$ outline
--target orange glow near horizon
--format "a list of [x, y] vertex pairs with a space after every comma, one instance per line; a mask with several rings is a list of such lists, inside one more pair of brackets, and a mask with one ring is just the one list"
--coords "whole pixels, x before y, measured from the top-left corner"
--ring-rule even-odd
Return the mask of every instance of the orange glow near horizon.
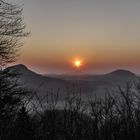
[[39, 1], [35, 0], [21, 0], [24, 4], [24, 10], [23, 14], [24, 20], [27, 26], [27, 31], [31, 31], [31, 35], [26, 38], [21, 40], [21, 42], [25, 43], [23, 47], [18, 54], [22, 54], [17, 59], [16, 64], [24, 64], [30, 67], [37, 72], [42, 73], [66, 73], [77, 72], [81, 71], [84, 73], [104, 73], [112, 71], [115, 69], [127, 69], [134, 72], [140, 73], [140, 36], [139, 38], [140, 30], [140, 19], [139, 15], [140, 11], [140, 2], [137, 0], [132, 1], [130, 0], [117, 0], [119, 1], [112, 0], [84, 0], [43, 0]]

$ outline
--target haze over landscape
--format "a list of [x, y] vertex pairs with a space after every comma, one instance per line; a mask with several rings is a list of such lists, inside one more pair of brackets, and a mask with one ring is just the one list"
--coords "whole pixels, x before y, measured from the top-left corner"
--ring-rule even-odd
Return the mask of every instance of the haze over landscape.
[[31, 32], [31, 36], [26, 39], [25, 44], [21, 51], [21, 55], [16, 63], [16, 64], [20, 63], [26, 65], [33, 70], [39, 73], [66, 73], [73, 72], [75, 69], [73, 65], [73, 61], [77, 58], [83, 60], [83, 65], [80, 70], [86, 73], [105, 73], [110, 72], [116, 69], [127, 69], [138, 74], [140, 70], [140, 59], [139, 55], [140, 49], [140, 36], [139, 38], [140, 30], [139, 26], [140, 24], [140, 1], [136, 0], [92, 0], [47, 0], [21, 0], [21, 3], [24, 3], [24, 17], [28, 28]]
[[[112, 95], [118, 95], [119, 88], [117, 87], [125, 88], [128, 82], [132, 83], [137, 81], [137, 76], [133, 73], [129, 71], [123, 70], [117, 70], [110, 73], [108, 73], [100, 75], [80, 74], [78, 75], [77, 73], [67, 74], [57, 75], [59, 74], [44, 75], [38, 74], [31, 70], [27, 67], [24, 65], [19, 64], [21, 65], [16, 65], [5, 69], [13, 73], [19, 73], [20, 75], [17, 79], [21, 86], [25, 87], [25, 89], [29, 89], [35, 91], [39, 98], [47, 96], [51, 98], [52, 94], [57, 94], [59, 90], [59, 98], [58, 100], [63, 102], [65, 99], [68, 93], [69, 93], [71, 97], [73, 94], [77, 95], [81, 95], [81, 97], [84, 101], [89, 99], [93, 99], [96, 97], [94, 96], [100, 97], [100, 98], [105, 96], [108, 90], [110, 91]], [[44, 102], [46, 102], [45, 98], [44, 97]]]

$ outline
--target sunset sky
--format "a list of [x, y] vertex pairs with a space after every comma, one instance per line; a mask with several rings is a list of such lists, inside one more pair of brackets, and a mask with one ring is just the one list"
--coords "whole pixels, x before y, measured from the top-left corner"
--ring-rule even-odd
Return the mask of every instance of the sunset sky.
[[25, 40], [25, 43], [21, 50], [21, 55], [19, 58], [17, 63], [21, 63], [26, 65], [30, 68], [37, 72], [42, 73], [64, 73], [71, 72], [75, 69], [72, 62], [76, 59], [82, 60], [82, 65], [81, 69], [83, 72], [98, 73], [104, 73], [109, 72], [115, 69], [127, 69], [140, 74], [140, 0], [21, 0], [21, 3], [24, 3], [24, 19], [27, 25], [27, 30], [31, 31], [31, 35]]

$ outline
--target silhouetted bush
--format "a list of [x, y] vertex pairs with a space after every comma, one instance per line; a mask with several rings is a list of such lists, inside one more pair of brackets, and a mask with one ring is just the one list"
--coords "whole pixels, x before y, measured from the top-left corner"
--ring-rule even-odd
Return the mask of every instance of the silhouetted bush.
[[82, 101], [81, 98], [77, 98], [77, 96], [68, 96], [65, 101], [63, 108], [57, 110], [57, 106], [47, 109], [42, 112], [38, 113], [33, 117], [35, 121], [36, 126], [35, 131], [35, 138], [37, 139], [44, 140], [48, 139], [49, 140], [125, 140], [123, 139], [132, 140], [138, 140], [140, 137], [140, 109], [139, 90], [127, 83], [125, 88], [118, 87], [118, 97], [108, 94], [103, 98], [97, 98], [99, 99], [94, 98], [94, 100], [88, 101], [88, 103]]
[[[140, 89], [139, 83], [131, 84], [127, 83], [124, 88], [118, 87], [118, 94], [110, 93], [106, 94], [106, 96], [101, 98], [94, 98], [88, 101], [83, 101], [80, 94], [67, 93], [65, 100], [59, 108], [59, 92], [48, 95], [51, 97], [46, 96], [45, 106], [36, 93], [29, 94], [31, 93], [27, 90], [23, 90], [23, 88], [19, 87], [16, 80], [14, 75], [7, 71], [1, 71], [0, 82], [0, 140], [24, 140], [28, 139], [33, 140], [125, 140], [123, 139], [132, 140], [139, 140], [140, 136]], [[32, 95], [36, 96], [36, 98], [32, 98]], [[33, 104], [29, 108], [28, 104]], [[34, 100], [34, 102], [31, 101]]]
[[[22, 88], [18, 85], [16, 79], [14, 78], [18, 75], [10, 72], [11, 71], [0, 70], [0, 139], [3, 140], [8, 140], [13, 138], [14, 129], [16, 133], [15, 132], [16, 136], [18, 133], [17, 133], [19, 129], [18, 124], [16, 127], [15, 123], [16, 125], [17, 121], [19, 125], [21, 123], [17, 120], [24, 120], [24, 118], [23, 114], [19, 114], [24, 110], [20, 110], [22, 109], [21, 107], [23, 106], [26, 95], [30, 93], [30, 92]], [[26, 114], [27, 117], [31, 117], [29, 116]], [[23, 119], [20, 118], [22, 118], [23, 116]]]

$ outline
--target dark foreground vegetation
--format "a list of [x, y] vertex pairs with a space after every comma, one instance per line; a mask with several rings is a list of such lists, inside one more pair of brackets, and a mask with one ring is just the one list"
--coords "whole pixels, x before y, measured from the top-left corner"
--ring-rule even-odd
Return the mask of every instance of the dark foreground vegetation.
[[[31, 100], [36, 94], [34, 93], [30, 93], [26, 90], [24, 90], [16, 84], [17, 82], [8, 78], [15, 76], [10, 74], [6, 71], [1, 71], [0, 75], [0, 140], [24, 140], [28, 139], [31, 140], [125, 140], [140, 140], [140, 86], [139, 82], [133, 84], [126, 84], [126, 87], [122, 89], [123, 88], [118, 87], [118, 96], [114, 96], [113, 97], [114, 93], [109, 93], [103, 98], [95, 98], [86, 102], [82, 101], [81, 97], [77, 94], [68, 93], [62, 106], [58, 108], [59, 102], [58, 102], [59, 94], [57, 93], [51, 95], [50, 99], [46, 98], [46, 102], [45, 106], [37, 96], [36, 99], [36, 103]], [[35, 105], [38, 104], [38, 107]]]

